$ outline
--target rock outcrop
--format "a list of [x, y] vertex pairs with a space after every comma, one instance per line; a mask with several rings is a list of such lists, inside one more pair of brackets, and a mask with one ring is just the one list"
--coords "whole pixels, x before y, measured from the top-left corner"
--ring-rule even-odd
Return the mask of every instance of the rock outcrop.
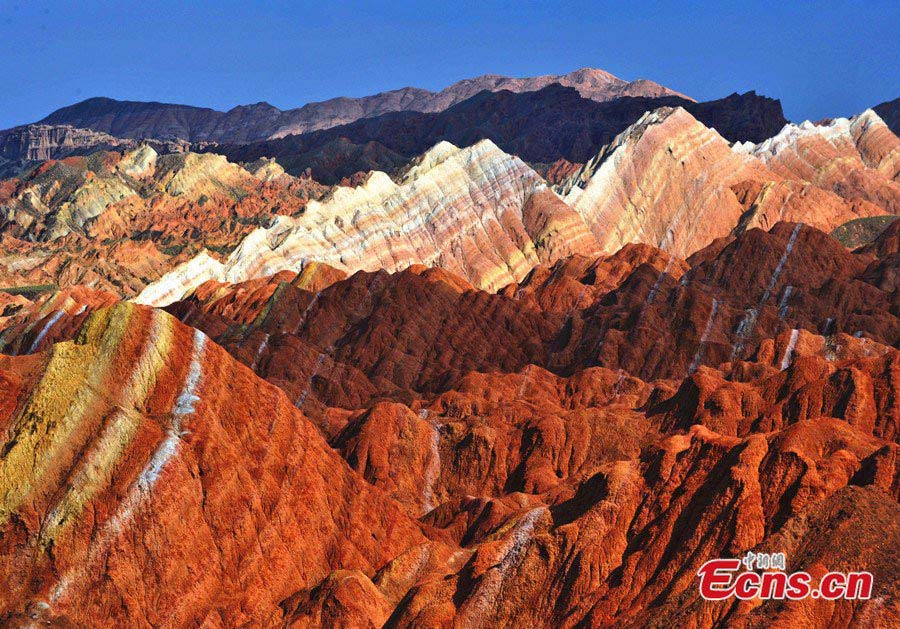
[[[142, 142], [135, 139], [117, 137], [89, 129], [76, 128], [69, 125], [55, 125], [36, 124], [18, 127], [0, 132], [0, 177], [10, 177], [19, 176], [40, 162], [53, 159], [60, 159], [73, 155], [93, 153], [102, 150], [129, 150], [137, 148]], [[149, 144], [160, 153], [171, 153], [188, 151], [190, 144], [185, 141], [160, 141], [149, 138], [142, 143]]]

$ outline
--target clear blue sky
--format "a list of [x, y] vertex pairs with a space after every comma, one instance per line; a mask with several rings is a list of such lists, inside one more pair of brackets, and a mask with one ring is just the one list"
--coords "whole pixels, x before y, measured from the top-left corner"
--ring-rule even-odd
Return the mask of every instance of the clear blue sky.
[[900, 1], [832, 2], [788, 8], [786, 2], [697, 2], [623, 3], [579, 2], [550, 6], [550, 2], [406, 2], [345, 4], [296, 2], [268, 3], [221, 1], [207, 4], [158, 1], [63, 2], [0, 0], [0, 128], [33, 121], [57, 108], [93, 96], [185, 103], [222, 109], [264, 100], [284, 109], [340, 95], [359, 96], [408, 85], [438, 89], [462, 78], [491, 72], [519, 76], [565, 72], [584, 66], [600, 67], [626, 79], [649, 78], [701, 100], [752, 89], [781, 99], [788, 117], [795, 120], [854, 114], [869, 106], [900, 96]]

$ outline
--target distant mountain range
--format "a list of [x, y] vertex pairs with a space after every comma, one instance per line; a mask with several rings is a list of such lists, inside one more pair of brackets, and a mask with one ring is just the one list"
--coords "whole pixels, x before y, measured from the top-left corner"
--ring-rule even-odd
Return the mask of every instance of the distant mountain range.
[[[232, 161], [249, 161], [272, 156], [291, 174], [307, 173], [329, 185], [370, 169], [393, 173], [440, 140], [467, 147], [482, 139], [490, 139], [506, 152], [516, 155], [542, 170], [560, 160], [580, 165], [647, 111], [666, 106], [681, 106], [706, 125], [716, 129], [726, 140], [758, 143], [778, 133], [787, 123], [779, 101], [751, 92], [702, 103], [649, 80], [626, 81], [602, 70], [585, 68], [567, 74], [520, 78], [486, 75], [460, 81], [438, 92], [409, 87], [359, 98], [337, 98], [283, 111], [267, 103], [238, 106], [226, 112], [184, 105], [93, 98], [55, 111], [38, 122], [0, 132], [0, 177], [14, 176], [42, 160], [90, 153], [99, 149], [129, 149], [148, 141], [158, 152], [203, 151], [226, 155]], [[873, 108], [896, 134], [900, 125], [898, 99]]]
[[435, 113], [395, 112], [330, 129], [248, 144], [225, 144], [209, 146], [205, 150], [226, 155], [231, 161], [252, 161], [261, 157], [274, 157], [290, 172], [296, 174], [310, 168], [313, 178], [326, 183], [334, 183], [359, 171], [390, 170], [441, 141], [448, 141], [458, 146], [469, 146], [483, 139], [490, 139], [505, 151], [534, 164], [546, 164], [562, 159], [578, 163], [588, 161], [603, 146], [649, 111], [662, 107], [683, 106], [705, 125], [715, 128], [727, 140], [759, 142], [774, 135], [787, 123], [779, 101], [750, 92], [700, 104], [679, 96], [645, 97], [623, 97], [604, 102], [584, 98], [575, 89], [553, 84], [537, 91], [521, 93], [484, 91], [443, 111]]
[[576, 163], [584, 162], [645, 112], [663, 106], [683, 106], [730, 141], [760, 141], [777, 133], [786, 122], [779, 101], [750, 93], [702, 103], [648, 80], [625, 81], [599, 69], [583, 69], [564, 75], [547, 75], [523, 79], [489, 75], [463, 80], [437, 93], [410, 87], [360, 98], [339, 98], [282, 111], [266, 103], [236, 107], [227, 112], [182, 105], [94, 98], [57, 110], [36, 123], [0, 132], [0, 176], [14, 176], [41, 160], [84, 154], [100, 149], [131, 149], [144, 140], [161, 152], [191, 150], [221, 153], [236, 161], [252, 161], [260, 157], [274, 157], [293, 175], [309, 171], [316, 179], [330, 184], [372, 169], [395, 172], [432, 145], [444, 139], [462, 147], [489, 138], [504, 150], [534, 164], [549, 164], [561, 159]]
[[567, 74], [520, 78], [486, 75], [460, 81], [439, 92], [432, 92], [421, 88], [407, 87], [360, 98], [340, 97], [283, 111], [267, 103], [237, 106], [226, 112], [205, 108], [154, 102], [119, 101], [107, 98], [94, 98], [57, 110], [41, 120], [39, 124], [71, 126], [99, 131], [123, 138], [150, 138], [196, 142], [244, 143], [328, 128], [397, 111], [438, 112], [484, 91], [531, 92], [555, 83], [575, 88], [583, 97], [602, 102], [625, 96], [657, 97], [662, 96], [685, 96], [648, 80], [626, 81], [602, 70], [586, 68]]

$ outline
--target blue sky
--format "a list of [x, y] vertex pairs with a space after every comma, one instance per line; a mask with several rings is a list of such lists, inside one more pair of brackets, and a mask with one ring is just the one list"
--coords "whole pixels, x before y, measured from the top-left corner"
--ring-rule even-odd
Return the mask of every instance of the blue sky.
[[794, 120], [852, 114], [900, 94], [900, 1], [834, 2], [787, 7], [785, 2], [695, 2], [623, 3], [475, 2], [383, 3], [231, 2], [59, 2], [0, 0], [0, 128], [37, 120], [56, 108], [93, 96], [183, 103], [220, 109], [264, 100], [284, 109], [340, 95], [358, 96], [409, 85], [438, 89], [462, 78], [490, 72], [518, 76], [566, 72], [583, 66], [600, 67], [625, 79], [648, 78], [701, 100], [753, 89], [782, 100], [787, 117]]

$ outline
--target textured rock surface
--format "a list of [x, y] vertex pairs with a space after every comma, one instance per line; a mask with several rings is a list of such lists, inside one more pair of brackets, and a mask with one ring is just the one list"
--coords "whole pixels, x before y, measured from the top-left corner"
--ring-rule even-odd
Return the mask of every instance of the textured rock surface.
[[880, 207], [890, 214], [900, 213], [900, 140], [871, 109], [850, 119], [839, 118], [825, 124], [815, 125], [806, 121], [800, 125], [788, 125], [777, 135], [757, 145], [741, 145], [736, 148], [754, 155], [779, 175], [813, 183], [819, 187], [832, 192], [851, 202], [864, 200]]
[[59, 157], [64, 153], [68, 154], [80, 148], [105, 146], [109, 148], [118, 146], [125, 141], [110, 135], [88, 129], [80, 129], [69, 126], [29, 125], [4, 132], [0, 136], [0, 156], [10, 160], [41, 161]]
[[346, 271], [385, 269], [392, 272], [416, 264], [440, 266], [487, 290], [520, 280], [536, 263], [552, 261], [573, 253], [594, 253], [597, 245], [579, 217], [547, 189], [545, 182], [523, 162], [500, 151], [492, 142], [486, 140], [464, 150], [443, 142], [419, 158], [397, 184], [383, 173], [373, 173], [361, 187], [337, 189], [328, 201], [310, 203], [302, 217], [292, 219], [284, 218], [268, 229], [258, 229], [245, 239], [222, 266], [195, 260], [148, 287], [138, 298], [139, 302], [157, 305], [170, 303], [209, 279], [232, 282], [266, 276], [281, 270], [297, 270], [308, 260], [321, 261]]
[[[586, 221], [605, 252], [612, 253], [630, 242], [644, 242], [685, 258], [712, 240], [755, 226], [768, 228], [779, 220], [803, 221], [827, 232], [854, 218], [891, 213], [893, 209], [865, 201], [844, 199], [825, 187], [790, 173], [775, 172], [741, 149], [733, 151], [722, 137], [699, 122], [682, 108], [664, 108], [646, 114], [567, 181], [557, 187], [564, 198]], [[892, 158], [885, 156], [881, 159], [888, 163]]]
[[230, 251], [256, 226], [269, 223], [278, 214], [301, 213], [309, 198], [324, 195], [325, 188], [310, 179], [288, 176], [278, 165], [268, 161], [252, 164], [246, 169], [215, 155], [188, 153], [161, 155], [147, 145], [123, 152], [102, 152], [43, 163], [21, 178], [4, 181], [0, 187], [0, 287], [49, 284], [72, 286], [79, 284], [113, 290], [126, 297], [140, 291], [148, 283], [206, 247], [221, 253]]
[[[0, 395], [5, 441], [0, 470], [0, 522], [2, 553], [0, 611], [26, 612], [83, 626], [101, 622], [129, 625], [166, 623], [180, 625], [207, 623], [228, 626], [277, 622], [280, 601], [304, 587], [312, 587], [336, 569], [348, 569], [371, 575], [389, 559], [424, 541], [420, 527], [380, 492], [353, 473], [279, 390], [259, 381], [204, 336], [158, 311], [124, 305], [94, 313], [70, 342], [55, 345], [42, 360], [2, 360], [0, 375], [8, 384]], [[32, 393], [16, 402], [12, 396], [26, 389]]]
[[[221, 267], [204, 259], [190, 263], [149, 287], [139, 299], [145, 304], [166, 305], [209, 279], [237, 282], [285, 270], [297, 270], [310, 258], [348, 270], [402, 269], [414, 263], [441, 267], [465, 278], [476, 287], [492, 290], [519, 280], [539, 262], [551, 262], [573, 253], [612, 253], [632, 242], [648, 244], [685, 259], [714, 239], [736, 234], [757, 226], [767, 229], [781, 220], [801, 221], [828, 232], [854, 219], [893, 214], [895, 182], [883, 174], [892, 170], [900, 141], [872, 114], [861, 115], [854, 123], [850, 143], [856, 162], [834, 158], [819, 166], [829, 177], [768, 165], [756, 157], [791, 152], [786, 141], [730, 147], [724, 139], [681, 108], [663, 108], [645, 114], [579, 170], [554, 187], [574, 212], [565, 209], [536, 173], [486, 140], [460, 151], [442, 142], [418, 159], [397, 184], [381, 173], [371, 175], [365, 185], [341, 192], [298, 219], [283, 219], [270, 229], [253, 232]], [[842, 184], [849, 179], [860, 182], [855, 191]], [[792, 127], [786, 127], [781, 137], [790, 137]]]
[[[209, 340], [162, 312], [128, 304], [108, 309], [104, 297], [90, 292], [47, 297], [5, 333], [7, 352], [36, 354], [0, 358], [0, 421], [7, 426], [0, 473], [7, 584], [0, 606], [5, 621], [141, 624], [163, 621], [229, 626], [243, 623], [348, 626], [618, 626], [725, 625], [894, 626], [900, 619], [900, 505], [897, 320], [893, 289], [884, 284], [896, 266], [896, 229], [889, 229], [867, 250], [854, 253], [812, 228], [779, 223], [769, 234], [756, 229], [711, 245], [685, 262], [647, 245], [632, 245], [607, 258], [574, 257], [534, 269], [523, 282], [491, 295], [444, 271], [417, 266], [401, 273], [358, 273], [348, 278], [321, 263], [238, 285], [208, 283], [170, 311], [213, 337]], [[872, 570], [876, 593], [871, 601], [703, 602], [697, 594], [695, 570], [710, 557], [739, 556], [748, 550], [786, 552], [791, 570]], [[750, 305], [759, 311], [751, 331], [738, 323]], [[36, 340], [54, 310], [63, 314]], [[270, 381], [266, 384], [224, 351]]]
[[[103, 150], [128, 150], [137, 148], [140, 144], [139, 140], [114, 137], [106, 133], [64, 125], [50, 125], [37, 124], [18, 127], [0, 132], [0, 177], [18, 176], [39, 162], [52, 159], [59, 159], [75, 154], [85, 154]], [[170, 153], [187, 151], [191, 145], [185, 141], [160, 141], [148, 138], [147, 142], [160, 152]]]

